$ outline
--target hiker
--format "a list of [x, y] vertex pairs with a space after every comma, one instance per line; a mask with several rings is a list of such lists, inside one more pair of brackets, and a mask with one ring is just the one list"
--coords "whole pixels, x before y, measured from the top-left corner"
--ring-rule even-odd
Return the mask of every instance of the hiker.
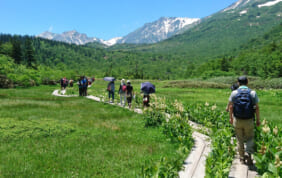
[[73, 82], [74, 82], [71, 78], [69, 81], [70, 87], [73, 87]]
[[120, 95], [120, 104], [124, 106], [125, 106], [126, 100], [126, 91], [127, 87], [125, 83], [125, 79], [122, 79], [121, 82], [119, 89], [119, 91], [118, 91]]
[[133, 91], [133, 87], [131, 85], [130, 80], [127, 80], [126, 93], [127, 100], [128, 104], [128, 106], [130, 109], [132, 104], [130, 103], [132, 103]]
[[[231, 91], [237, 90], [239, 87], [238, 83], [235, 83], [230, 87]], [[229, 112], [230, 106], [231, 103], [229, 101], [226, 107], [226, 112]]]
[[150, 97], [149, 93], [147, 93], [144, 91], [143, 90], [144, 95], [143, 96], [143, 107], [146, 107], [144, 106], [149, 107], [150, 106], [149, 101], [150, 103]]
[[62, 80], [63, 86], [63, 90], [65, 90], [68, 84], [68, 81], [66, 77], [65, 76]]
[[[114, 98], [115, 86], [114, 81], [112, 81], [108, 83], [107, 90], [109, 92], [109, 103], [114, 103]], [[112, 98], [112, 102], [110, 99], [110, 98]]]
[[60, 81], [61, 90], [63, 90], [63, 78], [61, 78]]
[[79, 95], [79, 96], [83, 96], [83, 87], [84, 83], [82, 82], [84, 82], [83, 77], [82, 75], [78, 81]]
[[83, 96], [87, 96], [88, 80], [87, 77], [84, 76], [83, 79]]
[[[259, 100], [255, 91], [251, 90], [247, 87], [248, 81], [247, 76], [240, 76], [238, 79], [239, 89], [232, 91], [232, 92], [229, 98], [230, 106], [230, 124], [233, 124], [235, 131], [240, 159], [240, 162], [243, 164], [247, 161], [246, 163], [251, 166], [253, 163], [251, 155], [254, 151], [254, 124], [253, 124], [256, 114], [256, 126], [260, 126], [260, 122], [259, 107], [258, 102]], [[244, 142], [246, 142], [246, 150], [244, 148]], [[245, 156], [245, 150], [249, 155]]]

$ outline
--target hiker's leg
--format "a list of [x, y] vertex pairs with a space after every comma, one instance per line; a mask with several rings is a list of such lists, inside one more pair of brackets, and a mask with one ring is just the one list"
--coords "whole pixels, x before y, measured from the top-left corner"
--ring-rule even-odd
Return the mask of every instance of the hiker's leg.
[[122, 105], [123, 104], [122, 99], [123, 99], [122, 92], [120, 95], [120, 104]]
[[244, 160], [244, 128], [242, 128], [243, 122], [242, 124], [242, 120], [238, 119], [234, 119], [233, 125], [234, 125], [235, 132], [237, 141], [237, 146], [240, 158], [240, 160]]
[[126, 94], [125, 93], [123, 95], [124, 105], [125, 107], [126, 101]]
[[248, 154], [249, 155], [247, 160], [247, 164], [252, 165], [252, 161], [251, 154], [253, 154], [254, 150], [254, 126], [253, 119], [249, 119], [247, 120], [246, 121], [245, 126], [245, 130], [246, 146], [246, 151]]
[[82, 96], [82, 88], [79, 88], [79, 96]]

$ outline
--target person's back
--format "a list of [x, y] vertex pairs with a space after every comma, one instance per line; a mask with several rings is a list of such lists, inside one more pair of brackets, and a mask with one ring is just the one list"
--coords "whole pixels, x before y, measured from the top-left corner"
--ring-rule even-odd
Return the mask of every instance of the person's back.
[[230, 106], [230, 123], [234, 125], [238, 145], [238, 149], [241, 163], [245, 163], [245, 156], [244, 141], [246, 141], [246, 151], [248, 154], [247, 163], [252, 165], [251, 155], [254, 151], [254, 123], [253, 125], [254, 117], [254, 111], [256, 114], [256, 125], [259, 126], [260, 124], [258, 98], [255, 91], [251, 90], [247, 87], [248, 81], [247, 77], [242, 76], [238, 78], [239, 88], [233, 91], [232, 92], [229, 98]]
[[[114, 81], [112, 81], [108, 84], [107, 89], [109, 93], [109, 102], [115, 103], [114, 102], [114, 96], [115, 88]], [[110, 98], [112, 98], [112, 101], [110, 101]]]
[[133, 86], [131, 86], [131, 84], [129, 80], [127, 81], [126, 90], [126, 95], [129, 108], [131, 108], [132, 99], [133, 95]]
[[126, 95], [125, 97], [126, 92], [126, 88], [125, 79], [122, 79], [121, 82], [118, 93], [120, 94], [120, 104], [124, 106], [125, 106], [126, 100]]

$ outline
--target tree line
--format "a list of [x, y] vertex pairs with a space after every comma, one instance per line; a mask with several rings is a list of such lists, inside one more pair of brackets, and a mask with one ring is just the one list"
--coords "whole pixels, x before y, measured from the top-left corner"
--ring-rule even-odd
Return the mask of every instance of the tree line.
[[[1, 65], [0, 70], [0, 74], [4, 75], [17, 83], [21, 83], [20, 81], [24, 80], [26, 84], [30, 83], [30, 80], [34, 80], [37, 85], [47, 80], [57, 80], [63, 76], [74, 78], [80, 75], [87, 75], [99, 77], [112, 76], [119, 78], [144, 79], [158, 79], [165, 80], [195, 78], [200, 77], [205, 79], [217, 76], [231, 76], [243, 74], [265, 78], [278, 78], [282, 76], [281, 51], [281, 33], [282, 29], [280, 24], [262, 37], [254, 39], [244, 45], [237, 48], [236, 55], [229, 54], [204, 62], [197, 59], [191, 60], [187, 54], [178, 53], [174, 54], [167, 54], [156, 52], [125, 50], [117, 49], [113, 48], [109, 49], [100, 47], [91, 47], [91, 45], [80, 46], [33, 37], [13, 35], [8, 35], [0, 34], [0, 59]], [[10, 69], [6, 68], [10, 65]]]

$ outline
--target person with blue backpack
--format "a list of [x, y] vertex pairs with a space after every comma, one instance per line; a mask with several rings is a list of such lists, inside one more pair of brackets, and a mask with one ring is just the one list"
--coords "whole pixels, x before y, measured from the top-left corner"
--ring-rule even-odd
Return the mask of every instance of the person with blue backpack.
[[[115, 87], [114, 81], [112, 81], [108, 83], [107, 89], [109, 96], [109, 103], [114, 103], [114, 99]], [[112, 97], [112, 101], [110, 100]]]
[[83, 96], [83, 88], [84, 82], [83, 77], [82, 75], [79, 79], [77, 85], [78, 83], [79, 92], [79, 96]]
[[[259, 106], [258, 104], [259, 100], [257, 95], [255, 91], [250, 89], [247, 87], [248, 83], [248, 78], [245, 76], [240, 76], [238, 79], [239, 89], [232, 91], [232, 92], [229, 98], [230, 112], [230, 118], [229, 122], [234, 126], [237, 142], [238, 150], [240, 158], [240, 162], [244, 165], [246, 160], [246, 163], [251, 166], [253, 163], [251, 155], [254, 151], [254, 120], [256, 120], [256, 125], [259, 126], [260, 122]], [[244, 147], [244, 142], [246, 142], [246, 150]], [[249, 154], [245, 156], [245, 150]]]

